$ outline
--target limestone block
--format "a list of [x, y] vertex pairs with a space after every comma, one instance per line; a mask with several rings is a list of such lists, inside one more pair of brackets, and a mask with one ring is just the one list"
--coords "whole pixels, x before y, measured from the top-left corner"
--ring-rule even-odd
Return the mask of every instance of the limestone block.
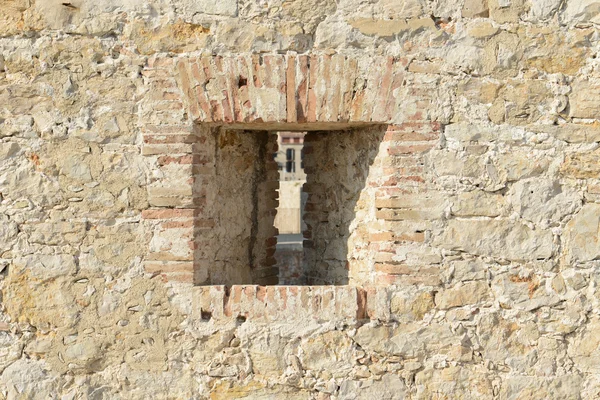
[[435, 26], [431, 18], [423, 18], [408, 20], [408, 22], [401, 20], [380, 20], [365, 18], [358, 18], [348, 21], [350, 25], [365, 35], [371, 35], [375, 36], [388, 37], [405, 32], [414, 30], [431, 29], [435, 29]]
[[0, 374], [7, 367], [14, 362], [20, 358], [23, 348], [23, 343], [12, 333], [2, 331], [4, 332], [0, 332]]
[[467, 18], [472, 18], [481, 17], [485, 18], [489, 16], [489, 9], [487, 0], [465, 0], [462, 10], [462, 17]]
[[[128, 28], [126, 32], [136, 44], [142, 54], [154, 54], [158, 52], [168, 51], [177, 52], [191, 51], [203, 48], [207, 43], [209, 37], [210, 27], [207, 25], [185, 22], [180, 19], [171, 24], [165, 24], [155, 27], [150, 23], [145, 23], [141, 21], [136, 21]], [[229, 2], [212, 2], [215, 6], [213, 11], [217, 12], [220, 4], [226, 5]], [[199, 4], [210, 4], [207, 2], [196, 2]]]
[[523, 218], [530, 221], [543, 228], [550, 226], [557, 226], [565, 216], [573, 213], [581, 204], [581, 196], [572, 188], [565, 186], [561, 186], [558, 182], [544, 179], [529, 179], [518, 181], [512, 186], [508, 196], [510, 202], [514, 210]]
[[457, 260], [449, 263], [450, 268], [448, 272], [449, 278], [455, 281], [473, 281], [485, 279], [487, 275], [486, 264], [476, 259], [474, 260]]
[[489, 288], [486, 282], [477, 281], [476, 281], [459, 284], [450, 289], [443, 290], [437, 293], [435, 297], [435, 303], [438, 308], [443, 309], [447, 309], [455, 307], [460, 307], [466, 305], [472, 305], [479, 304], [487, 300], [490, 296]]
[[531, 129], [535, 132], [546, 133], [557, 139], [570, 143], [595, 143], [600, 142], [600, 127], [594, 124], [565, 124], [561, 125], [552, 125], [533, 127]]
[[585, 329], [580, 332], [569, 340], [568, 353], [580, 367], [582, 371], [589, 372], [596, 374], [600, 372], [600, 337], [595, 333], [600, 327], [600, 321], [596, 316], [586, 325]]
[[401, 321], [403, 323], [422, 320], [425, 315], [426, 314], [435, 307], [433, 294], [428, 291], [417, 290], [413, 287], [407, 287], [406, 290], [393, 292], [390, 302], [390, 310], [395, 320]]
[[487, 398], [493, 398], [494, 388], [491, 377], [486, 369], [481, 366], [464, 367], [452, 366], [438, 367], [440, 368], [425, 368], [419, 371], [415, 375], [415, 384], [417, 391], [415, 398], [420, 400], [431, 399], [440, 396], [451, 398], [462, 398], [467, 399], [476, 398], [480, 399]]
[[600, 204], [591, 203], [584, 205], [578, 213], [570, 220], [565, 229], [565, 247], [564, 252], [569, 263], [584, 262], [595, 260], [600, 256], [600, 247], [599, 243], [600, 235]]
[[70, 178], [79, 182], [88, 182], [92, 181], [92, 178], [90, 166], [87, 162], [89, 162], [84, 155], [72, 155], [59, 159], [59, 163], [60, 173]]
[[469, 177], [478, 178], [485, 174], [485, 168], [480, 162], [480, 158], [478, 157], [461, 154], [451, 151], [444, 150], [440, 151], [433, 150], [430, 154], [431, 166], [438, 176], [453, 175], [464, 177]]
[[600, 158], [600, 151], [597, 150], [589, 151], [566, 154], [565, 160], [560, 169], [561, 174], [568, 177], [583, 179], [589, 178], [596, 179], [600, 176], [600, 163], [597, 162]]
[[56, 393], [56, 381], [48, 371], [46, 362], [43, 360], [36, 360], [23, 358], [16, 361], [6, 368], [0, 378], [0, 387], [4, 387], [10, 396], [17, 396], [34, 398], [38, 396], [48, 397]]
[[557, 304], [560, 300], [558, 294], [551, 288], [546, 287], [546, 280], [538, 276], [533, 275], [527, 276], [521, 276], [506, 273], [495, 277], [492, 281], [492, 290], [497, 301], [501, 303], [504, 308], [512, 308], [529, 311], [537, 309], [544, 306], [551, 306]]
[[[577, 80], [572, 86], [572, 92], [569, 96], [570, 112], [570, 116], [576, 118], [600, 119], [600, 86], [593, 82]], [[596, 3], [598, 6], [598, 10], [600, 13], [600, 3]]]
[[434, 237], [434, 245], [444, 248], [463, 251], [472, 254], [488, 256], [511, 260], [533, 260], [550, 258], [553, 253], [553, 241], [552, 232], [545, 230], [534, 230], [521, 223], [504, 220], [450, 220], [446, 229], [438, 236]]
[[101, 366], [100, 360], [102, 359], [102, 352], [100, 348], [101, 342], [94, 341], [92, 338], [83, 338], [69, 345], [65, 348], [64, 355], [65, 361], [69, 363], [69, 369], [80, 372], [86, 372], [88, 373]]
[[483, 315], [479, 320], [477, 330], [477, 338], [482, 348], [482, 355], [484, 359], [495, 363], [506, 364], [518, 371], [525, 371], [528, 366], [528, 356], [534, 348], [536, 342], [540, 335], [535, 328], [535, 325], [531, 326], [520, 324], [507, 320], [497, 313]]
[[586, 314], [582, 308], [582, 304], [575, 300], [575, 301], [566, 301], [566, 309], [563, 310], [551, 309], [549, 313], [544, 314], [540, 320], [540, 325], [538, 329], [542, 334], [547, 333], [552, 334], [567, 335], [572, 333], [579, 329], [586, 323]]
[[198, 1], [190, 0], [178, 0], [174, 2], [174, 6], [177, 8], [178, 12], [183, 12], [184, 14], [193, 15], [197, 13], [224, 16], [236, 16], [238, 11], [238, 0], [228, 0], [220, 1], [202, 0]]
[[515, 399], [556, 400], [572, 398], [580, 398], [583, 382], [582, 376], [578, 374], [569, 374], [564, 376], [548, 377], [526, 376], [512, 376], [506, 380], [499, 392], [502, 399]]
[[307, 370], [316, 370], [314, 371], [325, 370], [332, 371], [334, 375], [340, 377], [347, 376], [352, 365], [352, 361], [354, 356], [350, 338], [345, 333], [337, 331], [331, 331], [324, 334], [310, 337], [302, 341], [300, 345], [302, 352], [300, 359], [303, 368]]
[[502, 214], [506, 204], [504, 197], [500, 195], [479, 191], [473, 191], [459, 194], [451, 199], [452, 203], [451, 209], [453, 215], [461, 217], [476, 216], [496, 217]]
[[370, 324], [364, 325], [358, 329], [354, 339], [364, 350], [382, 353], [388, 353], [408, 358], [413, 358], [420, 352], [425, 350], [433, 354], [452, 354], [456, 348], [462, 346], [461, 337], [452, 333], [447, 326], [436, 324], [432, 324], [428, 326], [424, 326], [414, 323], [402, 324], [395, 328], [387, 326], [377, 326]]
[[3, 214], [0, 214], [0, 253], [10, 249], [12, 247], [14, 239], [16, 239], [17, 235], [19, 231], [18, 226], [15, 221], [11, 221], [9, 217]]
[[528, 10], [528, 3], [524, 0], [489, 0], [490, 14], [490, 18], [499, 23], [517, 22], [522, 14]]
[[575, 0], [567, 2], [566, 7], [560, 16], [560, 19], [563, 24], [572, 25], [590, 23], [598, 23], [600, 11], [600, 2], [593, 0]]
[[3, 143], [0, 143], [0, 161], [4, 161], [14, 156], [15, 156], [20, 149], [19, 145], [17, 143], [13, 142], [7, 142]]
[[49, 280], [74, 274], [77, 268], [75, 263], [75, 259], [73, 256], [65, 254], [58, 255], [32, 255], [15, 259], [12, 264], [15, 272], [26, 273], [40, 280]]
[[530, 12], [529, 17], [534, 21], [544, 21], [550, 19], [556, 13], [558, 9], [560, 4], [560, 0], [530, 0]]
[[21, 230], [28, 233], [30, 242], [33, 243], [53, 245], [63, 245], [68, 243], [75, 244], [80, 244], [85, 236], [86, 232], [86, 224], [82, 222], [62, 221], [55, 221], [57, 222], [21, 225]]
[[384, 400], [402, 399], [406, 397], [408, 391], [403, 379], [396, 374], [392, 373], [386, 373], [378, 380], [371, 379], [365, 380], [344, 380], [340, 385], [338, 396], [339, 400], [358, 400], [364, 398], [376, 398]]

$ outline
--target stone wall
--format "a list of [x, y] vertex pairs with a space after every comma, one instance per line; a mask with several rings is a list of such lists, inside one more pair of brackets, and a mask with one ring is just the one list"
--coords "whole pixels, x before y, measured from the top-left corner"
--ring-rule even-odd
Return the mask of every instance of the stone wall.
[[[329, 399], [378, 398], [586, 399], [598, 397], [600, 344], [598, 227], [600, 222], [598, 5], [594, 0], [431, 0], [155, 1], [8, 0], [0, 4], [0, 398], [252, 398]], [[373, 159], [342, 151], [339, 159], [314, 158], [353, 190], [365, 184], [353, 207], [334, 210], [345, 229], [348, 286], [198, 286], [210, 281], [207, 271], [217, 271], [216, 239], [232, 234], [218, 210], [233, 199], [216, 193], [249, 183], [241, 174], [218, 175], [218, 133], [243, 130], [274, 131], [289, 128], [323, 132], [333, 145], [359, 150], [373, 145]], [[274, 248], [270, 197], [269, 207], [240, 202], [239, 215], [248, 212], [265, 240], [247, 248], [224, 240], [225, 258], [237, 251], [269, 268]], [[254, 151], [229, 153], [239, 160], [251, 159], [247, 171], [260, 171], [258, 133], [222, 145], [243, 144]], [[316, 235], [316, 226], [333, 219], [312, 226], [314, 248], [329, 249], [333, 225]], [[274, 283], [268, 271], [242, 283]], [[266, 199], [276, 190], [266, 181], [259, 190]], [[242, 272], [224, 261], [220, 271]], [[333, 142], [334, 131], [352, 132]], [[380, 132], [372, 141], [359, 132]]]

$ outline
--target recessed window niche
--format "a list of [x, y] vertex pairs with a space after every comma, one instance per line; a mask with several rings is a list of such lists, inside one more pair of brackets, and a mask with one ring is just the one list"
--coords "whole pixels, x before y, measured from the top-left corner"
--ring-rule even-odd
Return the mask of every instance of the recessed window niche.
[[[198, 191], [196, 206], [201, 217], [195, 221], [212, 220], [210, 229], [198, 225], [194, 231], [195, 282], [200, 285], [278, 284], [295, 285], [343, 285], [349, 283], [353, 269], [360, 269], [361, 263], [367, 262], [365, 255], [368, 244], [363, 225], [370, 215], [363, 197], [372, 196], [367, 185], [369, 170], [377, 154], [384, 132], [374, 128], [310, 131], [298, 137], [298, 146], [284, 146], [278, 131], [231, 129], [211, 128], [207, 139], [213, 142], [207, 147], [214, 149], [212, 174], [197, 176], [194, 186]], [[281, 187], [297, 181], [303, 182], [297, 193], [301, 207], [296, 216], [289, 208], [280, 207], [280, 215], [276, 222]], [[295, 243], [296, 259], [292, 260], [280, 254], [291, 234]]]

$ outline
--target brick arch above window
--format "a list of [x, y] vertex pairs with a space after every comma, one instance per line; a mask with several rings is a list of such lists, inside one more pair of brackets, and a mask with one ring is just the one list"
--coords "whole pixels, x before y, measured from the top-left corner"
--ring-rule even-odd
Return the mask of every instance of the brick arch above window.
[[176, 66], [178, 84], [184, 96], [189, 115], [194, 122], [213, 124], [243, 124], [254, 123], [258, 130], [263, 128], [262, 124], [279, 124], [283, 128], [295, 123], [295, 129], [307, 129], [306, 123], [337, 124], [338, 129], [359, 124], [392, 123], [398, 90], [403, 84], [405, 65], [391, 57], [379, 56], [357, 59], [350, 56], [321, 54], [303, 55], [269, 55], [253, 54], [230, 56], [209, 56], [179, 59]]

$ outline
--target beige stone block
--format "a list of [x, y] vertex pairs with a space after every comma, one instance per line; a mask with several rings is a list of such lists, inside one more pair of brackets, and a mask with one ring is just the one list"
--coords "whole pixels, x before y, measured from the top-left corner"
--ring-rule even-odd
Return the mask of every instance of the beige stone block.
[[486, 282], [480, 281], [472, 281], [459, 284], [450, 289], [443, 290], [437, 293], [435, 297], [435, 306], [441, 309], [446, 309], [468, 305], [473, 305], [480, 304], [490, 298], [490, 290]]
[[383, 20], [360, 18], [359, 18], [348, 21], [351, 26], [357, 29], [363, 34], [368, 35], [387, 37], [407, 31], [415, 31], [419, 29], [435, 29], [435, 24], [431, 18], [418, 18], [406, 20]]
[[467, 18], [472, 18], [481, 17], [485, 18], [489, 16], [488, 0], [466, 0], [463, 5], [462, 12], [462, 17]]
[[564, 162], [561, 166], [560, 171], [563, 176], [581, 179], [591, 178], [596, 179], [600, 178], [600, 150], [574, 153], [567, 154]]
[[448, 249], [457, 250], [476, 255], [483, 255], [501, 259], [516, 260], [528, 260], [547, 259], [551, 257], [554, 251], [553, 236], [550, 230], [534, 230], [523, 224], [506, 220], [450, 220], [447, 226], [440, 235], [434, 238], [433, 245]]
[[500, 302], [503, 308], [529, 311], [537, 309], [541, 307], [552, 306], [561, 301], [558, 295], [554, 290], [546, 288], [546, 281], [541, 277], [533, 274], [527, 275], [521, 275], [509, 273], [505, 273], [494, 278], [491, 285], [492, 291], [496, 300]]
[[568, 143], [595, 143], [600, 142], [600, 125], [595, 123], [593, 124], [570, 124], [556, 125], [534, 126], [528, 128], [534, 132], [547, 133], [556, 139], [564, 141]]
[[480, 39], [488, 38], [496, 34], [500, 30], [489, 21], [477, 21], [469, 26], [467, 30], [468, 35], [475, 38]]
[[505, 200], [503, 196], [495, 194], [479, 191], [474, 191], [457, 194], [459, 195], [452, 198], [452, 214], [460, 217], [475, 216], [479, 216], [496, 217], [502, 214], [505, 207]]
[[600, 119], [600, 85], [593, 82], [577, 80], [572, 86], [572, 91], [569, 97], [570, 110], [569, 115], [575, 118]]
[[438, 210], [416, 210], [394, 209], [381, 209], [376, 212], [376, 218], [380, 219], [389, 220], [429, 220], [438, 219], [442, 217], [442, 212]]
[[432, 292], [426, 291], [418, 293], [406, 293], [410, 290], [404, 291], [395, 291], [392, 295], [390, 305], [390, 311], [394, 316], [402, 321], [407, 321], [422, 320], [425, 314], [426, 314], [435, 307], [434, 300], [434, 296]]
[[566, 242], [564, 250], [565, 255], [570, 263], [582, 262], [586, 262], [598, 259], [600, 256], [600, 204], [593, 203], [584, 205], [582, 209], [570, 220], [565, 229], [565, 234]]
[[20, 146], [17, 143], [13, 142], [6, 142], [4, 143], [0, 143], [0, 161], [4, 161], [12, 157], [20, 150]]

